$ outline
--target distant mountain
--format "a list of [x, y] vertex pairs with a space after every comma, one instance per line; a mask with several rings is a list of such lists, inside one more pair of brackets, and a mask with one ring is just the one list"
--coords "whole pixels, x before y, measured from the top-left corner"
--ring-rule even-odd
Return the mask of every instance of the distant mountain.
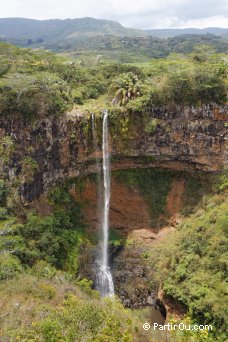
[[175, 29], [154, 29], [144, 30], [148, 33], [153, 36], [163, 38], [167, 38], [172, 37], [189, 34], [194, 35], [198, 34], [201, 35], [211, 34], [226, 37], [228, 37], [228, 28], [208, 27], [210, 28], [199, 29], [195, 28]]
[[113, 56], [114, 52], [119, 53], [144, 54], [149, 57], [157, 57], [165, 55], [170, 52], [188, 52], [192, 51], [194, 46], [204, 44], [213, 46], [217, 52], [227, 52], [227, 45], [228, 29], [217, 28], [197, 29], [162, 29], [142, 30], [127, 28], [114, 21], [92, 18], [39, 20], [20, 18], [0, 18], [0, 40], [7, 41], [14, 44], [26, 47], [29, 46], [33, 48], [37, 47], [57, 51], [75, 50], [96, 51], [111, 51]]
[[49, 42], [53, 43], [58, 41], [83, 37], [83, 38], [88, 37], [109, 35], [120, 36], [144, 36], [149, 34], [142, 30], [126, 28], [117, 22], [108, 20], [89, 18], [71, 19], [59, 20], [61, 19], [39, 20], [20, 18], [0, 18], [0, 38], [11, 42], [20, 44], [35, 43]]

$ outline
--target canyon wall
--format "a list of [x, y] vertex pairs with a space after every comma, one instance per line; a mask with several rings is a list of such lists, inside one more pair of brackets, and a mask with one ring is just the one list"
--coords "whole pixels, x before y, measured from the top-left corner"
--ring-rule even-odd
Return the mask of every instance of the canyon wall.
[[[110, 146], [112, 157], [112, 170], [154, 167], [165, 168], [177, 171], [195, 171], [216, 172], [220, 170], [228, 163], [228, 115], [226, 106], [220, 107], [213, 105], [208, 105], [197, 109], [191, 108], [176, 108], [172, 110], [157, 108], [147, 108], [144, 113], [127, 113], [120, 115], [111, 112], [109, 120], [110, 130]], [[95, 161], [96, 155], [93, 145], [90, 115], [84, 116], [76, 110], [59, 117], [50, 117], [29, 122], [17, 115], [7, 118], [0, 118], [0, 138], [10, 136], [14, 144], [8, 165], [5, 170], [9, 179], [19, 176], [23, 173], [22, 163], [25, 158], [36, 161], [37, 166], [33, 173], [33, 177], [29, 179], [24, 176], [20, 189], [21, 199], [29, 202], [37, 198], [54, 184], [62, 179], [88, 175], [96, 172], [96, 165]], [[98, 145], [101, 146], [101, 117], [97, 116], [96, 121]], [[153, 129], [149, 128], [152, 121]]]
[[[146, 306], [159, 307], [157, 298], [158, 284], [151, 282], [153, 271], [145, 262], [143, 256], [147, 251], [147, 247], [163, 238], [163, 236], [172, 233], [179, 218], [179, 214], [194, 207], [207, 191], [207, 186], [201, 185], [202, 178], [207, 185], [210, 177], [201, 177], [201, 181], [191, 180], [197, 172], [212, 174], [222, 170], [228, 164], [228, 121], [227, 108], [210, 105], [200, 108], [176, 108], [172, 110], [157, 108], [147, 108], [144, 113], [110, 113], [109, 120], [111, 163], [112, 172], [112, 192], [110, 210], [110, 239], [114, 232], [121, 235], [121, 242], [127, 236], [129, 241], [138, 243], [125, 246], [123, 242], [117, 247], [112, 243], [111, 259], [116, 292], [127, 307], [138, 308]], [[20, 198], [24, 204], [29, 203], [42, 215], [48, 215], [52, 209], [45, 196], [50, 187], [63, 180], [96, 174], [96, 158], [102, 159], [101, 145], [102, 131], [102, 115], [96, 115], [96, 128], [97, 142], [100, 152], [95, 152], [90, 114], [83, 115], [76, 110], [59, 117], [50, 117], [32, 121], [28, 121], [15, 114], [10, 118], [0, 118], [0, 144], [2, 155], [0, 166], [4, 176], [19, 188]], [[87, 236], [94, 234], [100, 226], [97, 210], [97, 193], [95, 177], [88, 177], [84, 180], [83, 189], [76, 183], [69, 184], [70, 193], [81, 205]], [[82, 251], [80, 265], [86, 269], [80, 271], [81, 275], [93, 279], [95, 247], [91, 250], [86, 248]], [[10, 158], [5, 158], [4, 153], [7, 149], [6, 137], [10, 138], [12, 145], [8, 154]], [[143, 184], [137, 181], [143, 179]]]

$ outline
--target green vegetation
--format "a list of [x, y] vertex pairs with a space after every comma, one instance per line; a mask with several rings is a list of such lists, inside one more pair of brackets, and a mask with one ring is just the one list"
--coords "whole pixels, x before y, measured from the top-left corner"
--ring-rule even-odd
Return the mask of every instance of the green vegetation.
[[[10, 314], [4, 316], [0, 324], [1, 335], [28, 341], [76, 341], [132, 341], [139, 339], [145, 341], [161, 341], [163, 337], [162, 332], [147, 334], [142, 330], [141, 323], [149, 319], [142, 316], [142, 313], [126, 310], [117, 302], [114, 307], [112, 302], [100, 300], [96, 291], [91, 289], [92, 283], [85, 279], [77, 278], [81, 252], [85, 253], [85, 247], [88, 237], [85, 233], [79, 206], [68, 192], [72, 186], [71, 182], [53, 189], [49, 195], [49, 202], [52, 207], [52, 214], [42, 217], [30, 211], [23, 222], [12, 216], [6, 206], [8, 190], [3, 181], [0, 182], [2, 217], [0, 221], [0, 294], [4, 304], [0, 309]], [[226, 244], [225, 235], [228, 225], [228, 218], [227, 196], [221, 191], [226, 181], [224, 174], [215, 185], [221, 193], [203, 202], [203, 209], [185, 219], [172, 239], [167, 243], [159, 243], [146, 253], [146, 259], [152, 268], [156, 270], [155, 277], [151, 282], [152, 287], [154, 281], [161, 281], [165, 293], [187, 306], [190, 322], [187, 317], [185, 323], [211, 324], [216, 327], [215, 335], [204, 333], [178, 332], [170, 334], [170, 341], [190, 341], [197, 336], [197, 341], [224, 340], [224, 331], [225, 304], [223, 296], [225, 289], [224, 281], [226, 254]], [[118, 171], [112, 176], [131, 187], [138, 187], [150, 205], [155, 222], [157, 217], [165, 214], [166, 197], [172, 181], [177, 175], [162, 170], [140, 170]], [[197, 197], [202, 197], [203, 189], [199, 190], [202, 181], [190, 176], [186, 178], [187, 193], [184, 203], [195, 188]], [[111, 231], [111, 241], [115, 247], [125, 243], [115, 231]], [[83, 186], [83, 182], [78, 180], [76, 187]], [[191, 201], [186, 204], [196, 205], [199, 201]]]
[[[168, 59], [153, 60], [142, 68], [147, 77], [146, 88], [141, 98], [141, 104], [136, 101], [136, 109], [150, 104], [156, 106], [164, 106], [168, 104], [191, 105], [198, 106], [207, 103], [214, 102], [220, 104], [225, 103], [227, 99], [227, 67], [223, 60], [218, 55], [210, 54], [209, 50], [205, 56], [203, 52], [197, 51], [195, 53], [188, 56], [188, 58], [184, 58], [180, 55], [170, 55]], [[130, 108], [134, 108], [134, 103], [132, 103]]]
[[44, 46], [48, 48], [46, 45], [49, 44], [49, 48], [58, 49], [65, 44], [69, 49], [69, 46], [76, 42], [83, 43], [87, 40], [91, 41], [96, 37], [100, 37], [109, 35], [118, 36], [126, 36], [147, 35], [143, 30], [131, 29], [126, 28], [117, 22], [113, 21], [91, 18], [83, 18], [60, 20], [46, 20], [42, 21], [38, 20], [22, 18], [0, 18], [0, 36], [4, 39], [16, 44], [24, 46], [32, 45], [39, 46]]
[[[142, 322], [148, 321], [149, 315], [147, 311], [140, 312], [123, 308], [118, 299], [116, 299], [115, 303], [108, 299], [102, 300], [98, 299], [96, 291], [88, 290], [87, 281], [83, 279], [79, 282], [72, 282], [65, 273], [52, 268], [47, 264], [43, 264], [38, 267], [34, 266], [30, 272], [20, 274], [17, 278], [1, 281], [0, 286], [0, 292], [2, 303], [0, 310], [1, 319], [0, 326], [0, 336], [14, 340], [29, 342], [30, 341], [42, 341], [47, 342], [52, 341], [79, 342], [86, 341], [90, 342], [94, 341], [99, 342], [131, 342], [135, 341], [156, 342], [161, 342], [168, 337], [170, 342], [214, 341], [206, 331], [172, 331], [167, 337], [167, 333], [152, 330], [145, 332], [142, 327]], [[194, 323], [188, 318], [181, 322], [188, 324]], [[173, 325], [178, 322], [172, 320]]]
[[[43, 38], [36, 26], [30, 33], [38, 36], [31, 36], [25, 44], [40, 46], [44, 43], [56, 50], [79, 48], [78, 52], [71, 51], [68, 56], [61, 56], [42, 50], [31, 50], [15, 47], [4, 42], [0, 42], [0, 115], [3, 121], [7, 118], [28, 121], [61, 114], [74, 108], [81, 113], [101, 112], [105, 108], [109, 108], [110, 130], [115, 146], [127, 145], [134, 124], [141, 123], [148, 139], [158, 130], [170, 128], [162, 125], [162, 120], [147, 116], [145, 109], [156, 107], [178, 108], [186, 106], [200, 106], [211, 103], [225, 104], [227, 100], [227, 60], [224, 53], [227, 48], [227, 42], [221, 38], [210, 36], [177, 37], [164, 40], [145, 36], [135, 37], [130, 29], [123, 40], [122, 35], [125, 30], [119, 24], [86, 19], [80, 33], [68, 31], [68, 24], [81, 25], [83, 21], [63, 21], [64, 27], [54, 29]], [[7, 134], [0, 137], [0, 296], [2, 301], [0, 307], [0, 339], [5, 337], [18, 341], [92, 341], [99, 342], [162, 341], [168, 338], [160, 333], [152, 335], [143, 331], [142, 324], [146, 319], [141, 312], [125, 310], [117, 300], [115, 306], [111, 301], [100, 299], [91, 282], [82, 275], [97, 240], [93, 231], [87, 231], [81, 212], [81, 205], [73, 186], [78, 190], [83, 187], [83, 180], [69, 181], [52, 189], [46, 199], [48, 213], [41, 215], [36, 209], [36, 203], [22, 203], [20, 186], [32, 183], [40, 167], [32, 154], [21, 156], [15, 137]], [[206, 200], [203, 196], [211, 191], [211, 178], [207, 176], [185, 174], [153, 169], [115, 171], [112, 176], [132, 189], [137, 188], [144, 197], [150, 209], [151, 227], [158, 229], [167, 224], [171, 216], [167, 209], [167, 196], [178, 178], [184, 182], [185, 190], [181, 197], [183, 221], [169, 241], [159, 242], [143, 255], [155, 272], [155, 278], [150, 281], [152, 289], [160, 282], [166, 296], [183, 304], [187, 311], [186, 322], [211, 324], [217, 329], [211, 334], [198, 333], [197, 341], [225, 341], [225, 280], [226, 275], [228, 211], [227, 193], [228, 179], [225, 171], [213, 186], [217, 194]], [[115, 249], [130, 242], [116, 231], [110, 230], [110, 242]], [[196, 337], [191, 333], [172, 332], [168, 337], [170, 341], [193, 341]], [[84, 115], [80, 129], [89, 136], [91, 123]], [[141, 165], [154, 162], [154, 158], [143, 156], [135, 161]], [[97, 116], [97, 138], [101, 138], [101, 117]], [[62, 42], [57, 44], [55, 39], [62, 34]], [[70, 141], [75, 142], [75, 134], [71, 133]], [[14, 158], [18, 167], [14, 169]], [[108, 29], [110, 36], [104, 36]], [[96, 34], [91, 34], [95, 27]]]
[[14, 256], [9, 253], [5, 253], [0, 255], [0, 280], [5, 280], [13, 278], [18, 275], [23, 271], [23, 267], [17, 257]]
[[133, 341], [133, 336], [143, 340], [148, 341], [141, 327], [141, 323], [137, 317], [129, 310], [124, 309], [119, 302], [114, 303], [108, 300], [102, 301], [96, 298], [96, 292], [90, 289], [90, 293], [85, 292], [81, 285], [69, 281], [64, 273], [54, 270], [53, 273], [41, 278], [31, 274], [24, 274], [15, 279], [1, 282], [0, 287], [1, 298], [4, 304], [0, 308], [1, 317], [0, 328], [0, 335], [9, 338], [21, 341], [64, 341], [68, 342], [72, 341], [123, 341], [128, 342]]
[[[20, 49], [5, 43], [0, 43], [0, 70], [2, 70], [0, 77], [0, 114], [8, 116], [18, 112], [22, 114], [27, 118], [41, 117], [53, 114], [60, 114], [69, 109], [71, 109], [74, 103], [81, 104], [86, 100], [96, 98], [100, 95], [105, 93], [113, 77], [120, 73], [132, 71], [137, 74], [141, 74], [139, 68], [132, 66], [124, 66], [114, 64], [107, 66], [105, 65], [100, 68], [86, 68], [79, 65], [74, 61], [66, 59], [44, 51], [33, 52], [29, 50]], [[7, 62], [7, 69], [5, 66]]]
[[123, 74], [122, 74], [118, 77], [114, 78], [111, 85], [111, 89], [115, 94], [115, 98], [113, 99], [113, 103], [116, 104], [120, 105], [124, 105], [130, 100], [132, 100], [142, 95], [142, 84], [137, 75], [135, 75], [131, 72]]
[[7, 41], [11, 43], [25, 47], [42, 48], [65, 53], [66, 50], [71, 56], [88, 65], [95, 64], [105, 61], [111, 62], [114, 61], [122, 63], [147, 62], [152, 58], [162, 58], [173, 52], [178, 53], [189, 53], [193, 51], [195, 46], [206, 45], [213, 47], [216, 52], [222, 52], [226, 53], [228, 49], [227, 36], [227, 29], [221, 29], [211, 28], [203, 30], [194, 30], [189, 29], [185, 30], [155, 30], [150, 31], [131, 29], [123, 27], [119, 23], [112, 21], [89, 18], [58, 20], [46, 20], [42, 21], [20, 18], [0, 18], [0, 40]]
[[228, 49], [227, 38], [223, 38], [210, 35], [187, 35], [183, 36], [165, 39], [161, 39], [154, 37], [136, 37], [96, 36], [91, 39], [83, 39], [71, 41], [63, 41], [59, 44], [50, 44], [47, 48], [63, 53], [67, 50], [67, 54], [72, 57], [77, 59], [81, 63], [88, 65], [95, 65], [106, 62], [111, 62], [115, 61], [119, 63], [144, 63], [149, 61], [154, 58], [157, 59], [166, 57], [170, 54], [175, 53], [187, 54], [193, 52], [197, 48], [204, 46], [210, 47], [216, 53], [227, 53]]
[[[24, 50], [5, 44], [0, 44], [1, 65], [0, 92], [0, 113], [8, 115], [14, 112], [19, 112], [28, 117], [41, 116], [45, 116], [49, 114], [60, 114], [66, 110], [71, 108], [74, 100], [80, 103], [84, 98], [97, 97], [104, 87], [102, 89], [102, 81], [99, 83], [96, 76], [91, 73], [88, 75], [81, 68], [76, 68], [73, 62], [68, 65], [66, 60], [57, 57], [49, 53], [40, 51], [34, 54], [30, 51]], [[7, 61], [7, 68], [4, 67]], [[84, 84], [88, 85], [84, 89]], [[77, 89], [73, 88], [77, 84]]]
[[171, 297], [183, 304], [187, 309], [192, 320], [196, 321], [200, 324], [211, 324], [214, 328], [214, 334], [217, 341], [224, 341], [226, 338], [226, 314], [227, 304], [226, 297], [227, 285], [225, 280], [227, 275], [226, 271], [227, 263], [227, 239], [228, 217], [228, 208], [227, 191], [208, 198], [197, 212], [187, 218], [179, 225], [178, 229], [171, 239], [170, 236], [168, 242], [165, 240], [150, 250], [149, 257], [149, 262], [156, 270], [157, 274], [157, 278], [162, 284], [163, 289], [166, 295]]
[[215, 53], [207, 47], [197, 48], [191, 55], [170, 55], [164, 59], [152, 60], [148, 63], [135, 65], [115, 64], [101, 64], [91, 67], [86, 67], [78, 64], [76, 60], [57, 56], [51, 53], [40, 50], [36, 51], [22, 49], [0, 42], [0, 115], [10, 116], [16, 113], [20, 113], [28, 119], [50, 115], [58, 115], [72, 108], [74, 104], [80, 105], [90, 99], [95, 99], [102, 95], [106, 98], [106, 106], [122, 106], [126, 110], [143, 111], [146, 106], [164, 106], [172, 104], [181, 105], [192, 105], [197, 106], [213, 102], [220, 104], [225, 103], [227, 98], [227, 66], [224, 56]]
[[30, 211], [26, 214], [25, 222], [19, 223], [18, 219], [9, 214], [9, 209], [7, 209], [7, 198], [5, 195], [5, 188], [0, 182], [2, 195], [0, 217], [0, 226], [1, 238], [0, 251], [2, 259], [2, 266], [0, 270], [0, 277], [3, 279], [12, 275], [20, 269], [21, 262], [25, 267], [30, 267], [43, 260], [56, 267], [70, 273], [74, 276], [77, 276], [79, 264], [79, 257], [81, 245], [86, 239], [79, 206], [74, 201], [68, 192], [67, 188], [63, 187], [54, 189], [50, 195], [50, 203], [53, 209], [52, 214], [43, 217], [34, 212]]
[[159, 123], [159, 120], [155, 118], [153, 119], [147, 124], [145, 128], [145, 132], [149, 134], [154, 134], [157, 127]]
[[198, 106], [209, 103], [214, 102], [218, 104], [224, 104], [227, 100], [227, 66], [225, 61], [222, 56], [216, 55], [205, 47], [205, 51], [197, 50], [188, 56], [178, 55], [171, 55], [165, 59], [152, 60], [150, 63], [140, 65], [143, 74], [134, 77], [132, 72], [120, 74], [119, 76], [115, 77], [110, 87], [110, 92], [115, 94], [113, 102], [126, 107], [131, 110], [142, 112], [148, 105], [157, 107], [173, 104], [185, 106], [190, 105]]

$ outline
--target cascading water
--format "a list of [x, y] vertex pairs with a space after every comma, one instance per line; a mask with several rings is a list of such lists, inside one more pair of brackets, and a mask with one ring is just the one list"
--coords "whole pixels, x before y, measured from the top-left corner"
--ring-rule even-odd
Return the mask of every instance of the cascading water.
[[[114, 287], [112, 277], [108, 263], [108, 248], [109, 226], [109, 217], [110, 195], [110, 159], [108, 141], [108, 111], [105, 109], [103, 119], [103, 133], [102, 142], [103, 164], [103, 181], [102, 214], [102, 230], [101, 253], [97, 262], [96, 279], [96, 287], [99, 291], [102, 297], [108, 296], [111, 297], [114, 295]], [[93, 126], [94, 124], [94, 117], [92, 116]], [[99, 166], [97, 161], [97, 163], [97, 169]]]
[[97, 228], [100, 228], [102, 215], [102, 198], [103, 194], [102, 187], [101, 168], [101, 164], [99, 156], [100, 152], [97, 142], [96, 128], [95, 125], [95, 116], [93, 112], [92, 115], [92, 132], [93, 144], [95, 149], [96, 157], [96, 169], [97, 189], [97, 207], [98, 219], [98, 223]]

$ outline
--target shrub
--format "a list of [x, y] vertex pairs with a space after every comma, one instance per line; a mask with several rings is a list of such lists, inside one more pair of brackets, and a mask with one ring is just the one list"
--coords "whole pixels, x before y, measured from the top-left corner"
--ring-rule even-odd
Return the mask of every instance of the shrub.
[[7, 209], [3, 207], [0, 207], [0, 220], [3, 220], [7, 218]]
[[83, 292], [92, 297], [97, 298], [99, 297], [99, 293], [91, 288], [93, 284], [93, 282], [92, 281], [85, 278], [82, 279], [76, 282], [76, 284]]
[[226, 323], [225, 312], [227, 304], [226, 299], [226, 285], [225, 281], [226, 275], [227, 244], [228, 210], [227, 193], [214, 196], [209, 202], [204, 209], [184, 220], [175, 234], [172, 239], [169, 239], [169, 243], [165, 242], [152, 251], [151, 260], [154, 258], [154, 267], [157, 269], [158, 275], [163, 284], [163, 288], [166, 294], [174, 298], [183, 304], [188, 308], [191, 318], [201, 324], [210, 324], [215, 327], [213, 334], [220, 336], [225, 330]]
[[53, 277], [56, 273], [56, 269], [50, 265], [50, 264], [43, 260], [40, 260], [35, 263], [31, 270], [31, 273], [35, 275], [39, 278], [49, 278], [49, 279]]
[[[129, 313], [118, 303], [116, 303], [116, 307], [107, 301], [101, 302], [97, 300], [80, 299], [74, 295], [69, 295], [68, 297], [61, 306], [55, 309], [51, 309], [47, 317], [43, 317], [40, 321], [33, 322], [29, 329], [19, 330], [15, 335], [22, 340], [26, 340], [30, 338], [30, 340], [48, 341], [86, 341], [91, 342], [114, 341], [133, 342], [133, 323]], [[139, 340], [144, 337], [138, 334]]]
[[5, 184], [4, 180], [2, 179], [0, 179], [0, 201], [2, 201], [4, 197], [6, 191]]
[[5, 253], [0, 255], [0, 280], [7, 280], [12, 278], [19, 274], [23, 271], [23, 268], [18, 258], [8, 253]]
[[147, 124], [145, 128], [145, 132], [149, 134], [154, 134], [159, 123], [159, 120], [155, 118], [153, 119]]
[[22, 160], [21, 164], [22, 170], [22, 176], [24, 181], [27, 182], [32, 182], [35, 174], [38, 169], [38, 164], [35, 160], [30, 157], [26, 157]]
[[55, 297], [57, 292], [54, 286], [50, 284], [44, 283], [40, 283], [38, 287], [41, 293], [40, 294], [41, 297], [51, 299]]

